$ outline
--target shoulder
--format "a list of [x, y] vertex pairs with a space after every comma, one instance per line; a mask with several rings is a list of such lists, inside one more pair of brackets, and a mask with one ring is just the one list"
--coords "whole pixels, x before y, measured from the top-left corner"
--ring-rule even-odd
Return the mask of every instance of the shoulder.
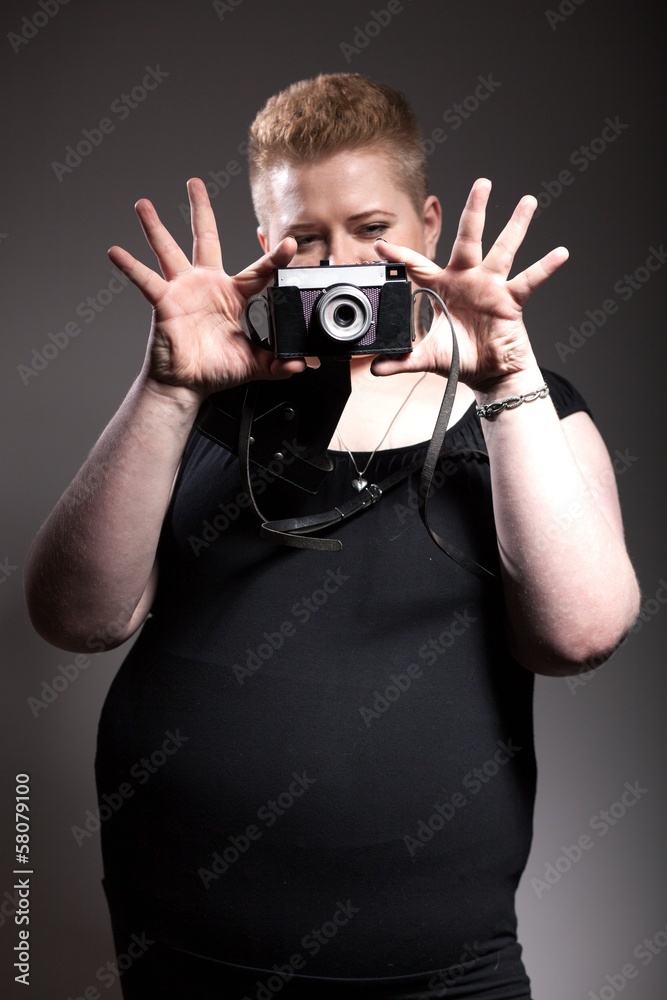
[[594, 423], [591, 410], [581, 393], [564, 377], [548, 370], [542, 369], [553, 402], [561, 421], [561, 427], [584, 481], [586, 493], [592, 498], [615, 531], [623, 538], [623, 525], [616, 480], [616, 470], [600, 432]]
[[561, 420], [577, 412], [587, 413], [589, 417], [593, 417], [592, 411], [583, 396], [573, 384], [563, 376], [547, 369], [541, 368], [546, 383], [549, 388], [551, 397], [557, 412]]
[[[580, 422], [584, 422], [595, 431], [591, 409], [583, 396], [573, 384], [563, 376], [544, 368], [540, 368], [550, 393], [550, 397], [565, 430], [566, 425], [576, 425]], [[464, 385], [466, 407], [460, 419], [455, 422], [451, 421], [447, 432], [446, 441], [450, 447], [474, 451], [480, 454], [486, 453], [486, 447], [481, 420], [477, 415], [474, 394]]]

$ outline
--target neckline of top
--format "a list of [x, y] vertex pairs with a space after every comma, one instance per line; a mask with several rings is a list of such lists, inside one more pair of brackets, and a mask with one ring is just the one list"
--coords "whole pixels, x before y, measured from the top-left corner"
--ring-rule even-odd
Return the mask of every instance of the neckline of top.
[[[399, 456], [411, 452], [416, 452], [427, 449], [431, 439], [397, 447], [378, 449], [375, 452], [375, 457], [382, 456]], [[476, 411], [476, 403], [472, 402], [468, 408], [453, 425], [449, 425], [446, 432], [445, 439], [453, 432], [460, 430], [465, 424], [469, 423], [474, 416]], [[327, 455], [333, 457], [340, 457], [344, 458], [348, 456], [348, 450], [331, 449], [327, 449]], [[374, 452], [368, 450], [364, 451], [354, 450], [354, 455], [359, 456], [370, 456]]]

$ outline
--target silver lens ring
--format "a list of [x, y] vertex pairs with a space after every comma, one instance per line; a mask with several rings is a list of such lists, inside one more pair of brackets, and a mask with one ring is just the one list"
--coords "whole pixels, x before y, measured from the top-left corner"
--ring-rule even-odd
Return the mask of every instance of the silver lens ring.
[[367, 333], [373, 320], [372, 304], [366, 296], [357, 286], [340, 284], [330, 287], [317, 302], [317, 315], [323, 331], [331, 338], [342, 342], [357, 340]]

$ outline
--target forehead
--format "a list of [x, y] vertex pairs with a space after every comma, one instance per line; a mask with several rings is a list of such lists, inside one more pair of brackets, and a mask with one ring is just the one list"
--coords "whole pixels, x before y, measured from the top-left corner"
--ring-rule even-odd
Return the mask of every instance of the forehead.
[[289, 222], [312, 221], [326, 217], [346, 218], [370, 209], [386, 207], [390, 211], [412, 204], [397, 182], [397, 168], [385, 152], [374, 150], [354, 150], [341, 152], [313, 162], [281, 162], [269, 169], [264, 178], [270, 226], [280, 226]]

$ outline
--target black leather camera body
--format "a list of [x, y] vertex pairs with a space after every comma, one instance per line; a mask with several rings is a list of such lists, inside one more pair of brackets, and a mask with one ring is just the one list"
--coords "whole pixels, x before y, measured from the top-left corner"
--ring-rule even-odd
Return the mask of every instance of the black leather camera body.
[[412, 292], [405, 263], [390, 264], [385, 262], [333, 265], [323, 260], [319, 266], [277, 268], [274, 284], [267, 289], [270, 330], [268, 345], [278, 359], [308, 356], [347, 358], [366, 354], [399, 355], [411, 352], [414, 335]]

